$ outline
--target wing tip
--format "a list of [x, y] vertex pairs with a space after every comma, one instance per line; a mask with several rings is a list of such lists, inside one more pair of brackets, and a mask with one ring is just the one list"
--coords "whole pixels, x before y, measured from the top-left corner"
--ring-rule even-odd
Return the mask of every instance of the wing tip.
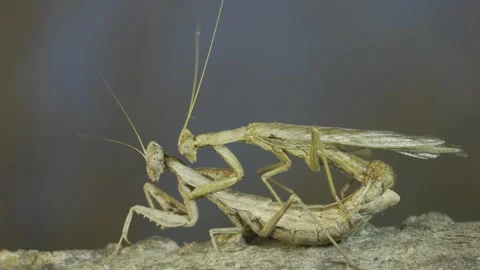
[[433, 159], [438, 157], [443, 154], [451, 154], [457, 156], [464, 157], [468, 157], [467, 153], [463, 150], [463, 148], [457, 145], [453, 145], [443, 144], [442, 145], [438, 145], [431, 147], [425, 148], [420, 151], [396, 151], [398, 152], [405, 155], [417, 158], [424, 159]]
[[454, 145], [445, 144], [441, 146], [443, 147], [442, 148], [446, 150], [445, 153], [453, 154], [454, 155], [464, 157], [468, 157], [467, 153], [466, 153], [462, 147], [458, 145]]

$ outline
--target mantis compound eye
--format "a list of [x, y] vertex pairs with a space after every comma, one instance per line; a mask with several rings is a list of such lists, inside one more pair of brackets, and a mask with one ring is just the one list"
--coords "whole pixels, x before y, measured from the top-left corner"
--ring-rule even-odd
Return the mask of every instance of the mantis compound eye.
[[153, 141], [148, 144], [146, 151], [146, 168], [148, 176], [151, 181], [155, 182], [159, 181], [160, 176], [163, 172], [165, 167], [164, 154], [163, 148], [156, 142]]
[[179, 137], [178, 145], [178, 149], [180, 153], [188, 159], [191, 163], [195, 163], [197, 159], [197, 148], [195, 147], [195, 143], [193, 134], [187, 129], [186, 129], [181, 132], [181, 133]]

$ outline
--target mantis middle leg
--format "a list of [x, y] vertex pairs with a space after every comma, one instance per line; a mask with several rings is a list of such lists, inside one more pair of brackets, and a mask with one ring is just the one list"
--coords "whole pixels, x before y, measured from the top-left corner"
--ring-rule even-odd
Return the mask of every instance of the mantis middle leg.
[[[206, 195], [208, 199], [215, 203], [219, 207], [221, 211], [225, 213], [235, 226], [236, 227], [222, 228], [214, 228], [209, 230], [210, 239], [215, 250], [219, 253], [218, 244], [217, 246], [215, 235], [218, 234], [237, 234], [243, 235], [245, 231], [245, 227], [234, 211], [229, 207], [220, 201], [216, 199], [214, 195]], [[219, 178], [226, 178], [230, 177], [234, 173], [231, 169], [211, 168], [196, 168], [195, 170], [202, 175], [208, 178], [213, 181]]]
[[[326, 156], [324, 150], [323, 145], [320, 139], [320, 134], [313, 126], [311, 129], [311, 135], [312, 139], [308, 155], [305, 157], [305, 161], [312, 171], [318, 172], [320, 169], [319, 157], [320, 159], [321, 158], [325, 168], [330, 190], [332, 195], [347, 218], [351, 220], [341, 201], [337, 195]], [[278, 201], [281, 202], [281, 201], [269, 182], [272, 177], [280, 173], [287, 171], [291, 166], [291, 161], [287, 154], [281, 148], [274, 148], [269, 145], [264, 143], [261, 141], [255, 141], [255, 143], [264, 149], [273, 153], [280, 161], [279, 163], [262, 168], [257, 171], [261, 176], [263, 182]], [[284, 189], [287, 188], [282, 185], [278, 185]], [[320, 152], [320, 157], [317, 153]]]

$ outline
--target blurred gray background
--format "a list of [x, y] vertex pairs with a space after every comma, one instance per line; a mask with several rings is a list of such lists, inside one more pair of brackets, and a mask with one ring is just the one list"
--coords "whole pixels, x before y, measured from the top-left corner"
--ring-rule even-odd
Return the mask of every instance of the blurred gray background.
[[[0, 249], [33, 249], [98, 248], [119, 239], [123, 222], [131, 205], [146, 205], [142, 187], [147, 179], [144, 160], [132, 150], [102, 141], [76, 137], [77, 133], [94, 134], [137, 144], [134, 134], [102, 82], [97, 69], [101, 70], [133, 119], [144, 141], [157, 140], [168, 153], [179, 156], [176, 144], [187, 111], [193, 75], [195, 29], [199, 20], [202, 26], [201, 51], [203, 62], [220, 1], [10, 1], [0, 3], [1, 51], [0, 72], [0, 115], [2, 122], [0, 164]], [[402, 197], [400, 204], [372, 220], [375, 225], [396, 225], [409, 216], [429, 211], [440, 211], [459, 221], [480, 220], [480, 182], [478, 178], [479, 131], [480, 45], [480, 1], [414, 1], [352, 1], [331, 3], [316, 1], [226, 1], [211, 60], [190, 128], [196, 134], [235, 128], [258, 121], [391, 130], [413, 135], [433, 135], [463, 146], [469, 155], [467, 159], [451, 156], [426, 161], [381, 151], [375, 152], [373, 158], [384, 160], [395, 168], [398, 177], [395, 189]], [[129, 239], [135, 241], [156, 234], [169, 237], [180, 243], [208, 240], [208, 229], [231, 226], [230, 221], [210, 201], [200, 200], [200, 219], [195, 227], [162, 231], [137, 215], [133, 220]], [[326, 203], [332, 201], [324, 175], [311, 173], [303, 161], [294, 158], [293, 168], [276, 179], [295, 189], [307, 203]], [[269, 196], [255, 170], [276, 161], [274, 156], [255, 146], [236, 143], [229, 146], [244, 165], [246, 176], [234, 189]], [[211, 148], [199, 151], [197, 166], [224, 167], [223, 163]], [[158, 186], [178, 196], [175, 178], [169, 173], [162, 176]], [[336, 173], [338, 189], [347, 180]]]

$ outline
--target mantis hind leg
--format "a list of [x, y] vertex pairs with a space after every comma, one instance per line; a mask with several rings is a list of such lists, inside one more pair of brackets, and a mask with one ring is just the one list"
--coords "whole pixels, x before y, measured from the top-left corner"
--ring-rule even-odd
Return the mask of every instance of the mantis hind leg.
[[[355, 269], [362, 269], [361, 267], [354, 263], [346, 253], [338, 244], [333, 238], [326, 228], [322, 226], [321, 222], [319, 222], [317, 218], [313, 215], [312, 211], [304, 204], [298, 196], [294, 196], [296, 197], [296, 202], [300, 204], [304, 210], [313, 220], [320, 229], [326, 233], [326, 235], [330, 241], [344, 258], [347, 261], [348, 265], [352, 266]], [[340, 206], [340, 202], [338, 205]]]
[[314, 215], [307, 205], [304, 204], [300, 198], [296, 195], [294, 191], [282, 185], [275, 180], [274, 179], [270, 179], [271, 182], [289, 192], [291, 195], [285, 204], [281, 207], [279, 211], [270, 218], [264, 226], [260, 234], [263, 237], [269, 237], [282, 217], [286, 213], [288, 209], [293, 203], [297, 203], [301, 205], [301, 206], [320, 230], [322, 230], [330, 241], [345, 259], [349, 265], [356, 269], [362, 269], [353, 262], [342, 248], [338, 244], [326, 228], [322, 226], [322, 225]]
[[[283, 205], [278, 212], [273, 215], [265, 224], [259, 234], [260, 236], [265, 238], [270, 236], [278, 223], [283, 216], [291, 205], [296, 201], [299, 200], [297, 196], [293, 193], [289, 198]], [[272, 179], [270, 179], [273, 183], [278, 184], [280, 184], [279, 183]]]

